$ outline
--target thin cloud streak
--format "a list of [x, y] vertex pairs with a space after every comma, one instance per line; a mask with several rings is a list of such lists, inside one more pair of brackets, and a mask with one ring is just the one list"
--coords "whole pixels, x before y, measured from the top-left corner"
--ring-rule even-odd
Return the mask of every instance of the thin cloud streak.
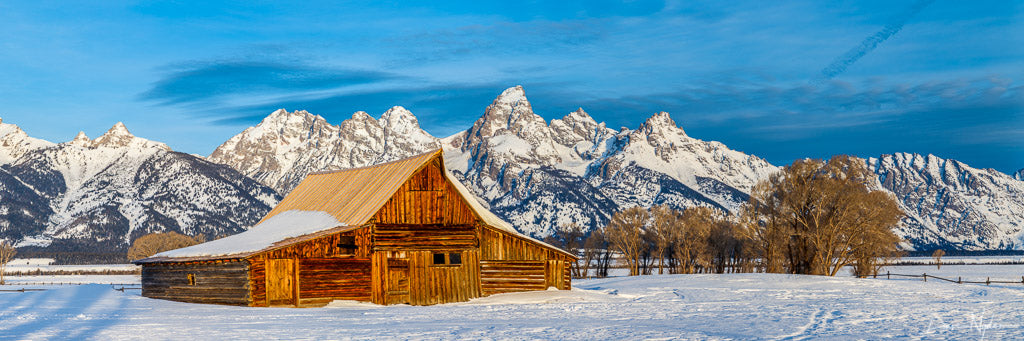
[[919, 0], [912, 5], [910, 9], [890, 23], [886, 25], [883, 29], [864, 39], [861, 43], [835, 59], [830, 65], [821, 70], [821, 76], [826, 80], [834, 78], [846, 71], [847, 68], [875, 49], [882, 43], [898, 33], [911, 18], [931, 4], [935, 0]]

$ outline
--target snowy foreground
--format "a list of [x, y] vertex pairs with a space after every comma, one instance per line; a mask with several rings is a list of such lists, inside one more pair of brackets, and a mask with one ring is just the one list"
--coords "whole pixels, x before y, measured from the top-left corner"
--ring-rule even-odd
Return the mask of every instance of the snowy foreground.
[[[48, 290], [32, 292], [0, 292], [0, 339], [407, 339], [863, 339], [897, 338], [918, 339], [1024, 339], [1024, 285], [959, 285], [934, 281], [839, 278], [767, 274], [733, 274], [729, 275], [678, 275], [626, 277], [574, 281], [575, 290], [495, 295], [465, 303], [422, 307], [404, 306], [381, 307], [368, 304], [334, 302], [329, 307], [308, 309], [235, 307], [171, 302], [140, 297], [138, 290], [116, 291], [109, 285], [34, 286]], [[1016, 265], [999, 268], [1008, 278], [1023, 268]], [[5, 290], [21, 288], [9, 285], [0, 287]]]

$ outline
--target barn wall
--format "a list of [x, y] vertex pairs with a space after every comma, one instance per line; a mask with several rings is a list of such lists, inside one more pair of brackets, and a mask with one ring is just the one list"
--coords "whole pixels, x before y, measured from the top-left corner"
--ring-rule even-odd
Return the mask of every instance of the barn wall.
[[[142, 296], [147, 297], [187, 302], [238, 305], [250, 305], [250, 289], [248, 275], [250, 270], [247, 262], [236, 260], [228, 261], [181, 263], [162, 263], [142, 264]], [[194, 284], [189, 283], [189, 275], [194, 276]]]

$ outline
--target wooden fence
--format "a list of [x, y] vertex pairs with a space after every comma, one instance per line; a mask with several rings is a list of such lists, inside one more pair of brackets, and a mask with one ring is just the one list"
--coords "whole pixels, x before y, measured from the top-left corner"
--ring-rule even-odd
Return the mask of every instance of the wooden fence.
[[[892, 279], [892, 277], [921, 278], [926, 281], [931, 278], [952, 283], [963, 284], [983, 284], [987, 285], [994, 284], [1024, 284], [1024, 276], [1021, 276], [1021, 281], [995, 281], [991, 280], [991, 277], [986, 277], [986, 281], [975, 281], [963, 280], [963, 278], [959, 276], [955, 280], [938, 276], [930, 275], [923, 273], [919, 275], [913, 274], [895, 274], [887, 271], [885, 275], [885, 279]], [[877, 278], [881, 276], [880, 274], [876, 274], [872, 277]]]

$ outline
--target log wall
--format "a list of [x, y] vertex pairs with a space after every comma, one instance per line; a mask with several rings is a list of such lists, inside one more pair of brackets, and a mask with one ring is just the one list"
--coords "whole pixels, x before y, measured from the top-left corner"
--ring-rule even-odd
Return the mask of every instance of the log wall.
[[477, 228], [473, 225], [409, 225], [387, 224], [375, 224], [373, 231], [373, 251], [433, 250], [461, 250], [477, 248], [478, 243]]
[[299, 305], [305, 306], [314, 305], [324, 305], [336, 299], [363, 301], [370, 301], [371, 295], [371, 264], [370, 259], [315, 258], [317, 259], [301, 259], [298, 267], [299, 289]]
[[481, 292], [486, 296], [501, 293], [542, 290], [547, 289], [546, 280], [546, 261], [532, 260], [527, 261], [505, 260], [482, 260], [480, 264]]
[[[185, 263], [162, 263], [142, 264], [142, 295], [146, 297], [188, 302], [236, 305], [249, 305], [251, 300], [248, 276], [249, 272], [249, 266], [246, 262], [238, 260], [226, 261], [193, 262]], [[194, 278], [194, 282], [190, 283], [190, 275]]]

